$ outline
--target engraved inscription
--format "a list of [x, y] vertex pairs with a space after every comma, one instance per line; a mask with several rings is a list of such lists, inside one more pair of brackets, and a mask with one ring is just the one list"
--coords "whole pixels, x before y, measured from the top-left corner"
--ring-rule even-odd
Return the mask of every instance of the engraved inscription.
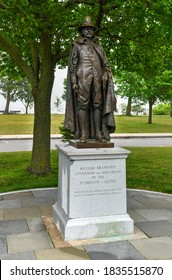
[[[117, 185], [117, 181], [116, 176], [121, 174], [121, 170], [114, 164], [110, 164], [112, 165], [103, 165], [93, 166], [79, 167], [79, 169], [75, 174], [78, 186], [77, 190], [75, 191], [74, 192], [74, 197], [77, 197], [104, 196], [117, 194], [121, 192], [121, 188], [113, 185]], [[94, 189], [88, 189], [82, 188], [85, 186], [94, 186]]]

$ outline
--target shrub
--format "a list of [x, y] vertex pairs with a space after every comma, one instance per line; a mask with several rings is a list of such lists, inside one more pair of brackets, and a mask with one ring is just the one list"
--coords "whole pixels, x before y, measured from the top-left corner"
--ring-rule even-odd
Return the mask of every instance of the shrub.
[[170, 111], [170, 104], [164, 103], [161, 103], [157, 104], [157, 105], [153, 107], [153, 114], [156, 115], [169, 115]]

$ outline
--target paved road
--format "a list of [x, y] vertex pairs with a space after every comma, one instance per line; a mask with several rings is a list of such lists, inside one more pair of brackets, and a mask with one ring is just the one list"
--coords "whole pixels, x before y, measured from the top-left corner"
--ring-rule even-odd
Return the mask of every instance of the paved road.
[[131, 146], [140, 147], [159, 147], [168, 146], [172, 146], [172, 138], [167, 138], [161, 137], [163, 138], [139, 138], [121, 139], [113, 139], [113, 143], [114, 142], [116, 146], [127, 147], [133, 147]]
[[[172, 138], [168, 137], [150, 138], [126, 138], [125, 139], [121, 138], [113, 138], [112, 140], [115, 144], [115, 146], [125, 147], [140, 146], [152, 147], [154, 146], [159, 147], [168, 146], [172, 146]], [[9, 139], [5, 140], [1, 139], [0, 142], [0, 152], [4, 152], [21, 151], [31, 151], [32, 149], [32, 140], [24, 139], [11, 140]], [[59, 139], [52, 139], [51, 142], [51, 149], [55, 149], [56, 147], [55, 146], [61, 142]]]

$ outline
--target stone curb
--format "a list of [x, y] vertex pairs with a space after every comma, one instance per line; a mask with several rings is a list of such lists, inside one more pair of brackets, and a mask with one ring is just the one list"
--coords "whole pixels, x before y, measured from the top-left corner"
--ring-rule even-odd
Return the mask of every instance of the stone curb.
[[[111, 134], [111, 138], [119, 138], [123, 139], [136, 138], [172, 138], [172, 133], [121, 133], [117, 134], [113, 133], [115, 134]], [[0, 135], [0, 140], [28, 140], [33, 139], [33, 135], [31, 134], [27, 134], [25, 135]], [[51, 139], [61, 139], [62, 137], [62, 135], [60, 134], [51, 134]]]

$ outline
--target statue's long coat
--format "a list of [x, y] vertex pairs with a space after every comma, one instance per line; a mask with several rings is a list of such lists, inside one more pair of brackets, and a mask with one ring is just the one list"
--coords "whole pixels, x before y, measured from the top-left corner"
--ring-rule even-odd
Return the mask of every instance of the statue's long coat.
[[[105, 53], [102, 47], [93, 39], [92, 44], [98, 55], [101, 61], [102, 69], [102, 73], [104, 72], [108, 73], [108, 78], [106, 83], [102, 84], [103, 107], [102, 110], [102, 130], [104, 135], [106, 136], [115, 131], [114, 111], [116, 110], [116, 101], [114, 93], [114, 87], [112, 75], [109, 67]], [[71, 50], [69, 60], [67, 80], [67, 97], [66, 104], [65, 121], [64, 126], [68, 129], [74, 134], [76, 138], [79, 138], [80, 134], [78, 119], [76, 93], [72, 89], [72, 82], [74, 78], [74, 65], [72, 64], [72, 60], [74, 53], [75, 48], [81, 49], [80, 48], [83, 43], [84, 39], [81, 35], [75, 41]], [[93, 130], [88, 133], [90, 137], [94, 137], [94, 129], [93, 125], [87, 129]], [[92, 120], [88, 122], [93, 124]], [[90, 113], [92, 119], [92, 113], [91, 114]]]

